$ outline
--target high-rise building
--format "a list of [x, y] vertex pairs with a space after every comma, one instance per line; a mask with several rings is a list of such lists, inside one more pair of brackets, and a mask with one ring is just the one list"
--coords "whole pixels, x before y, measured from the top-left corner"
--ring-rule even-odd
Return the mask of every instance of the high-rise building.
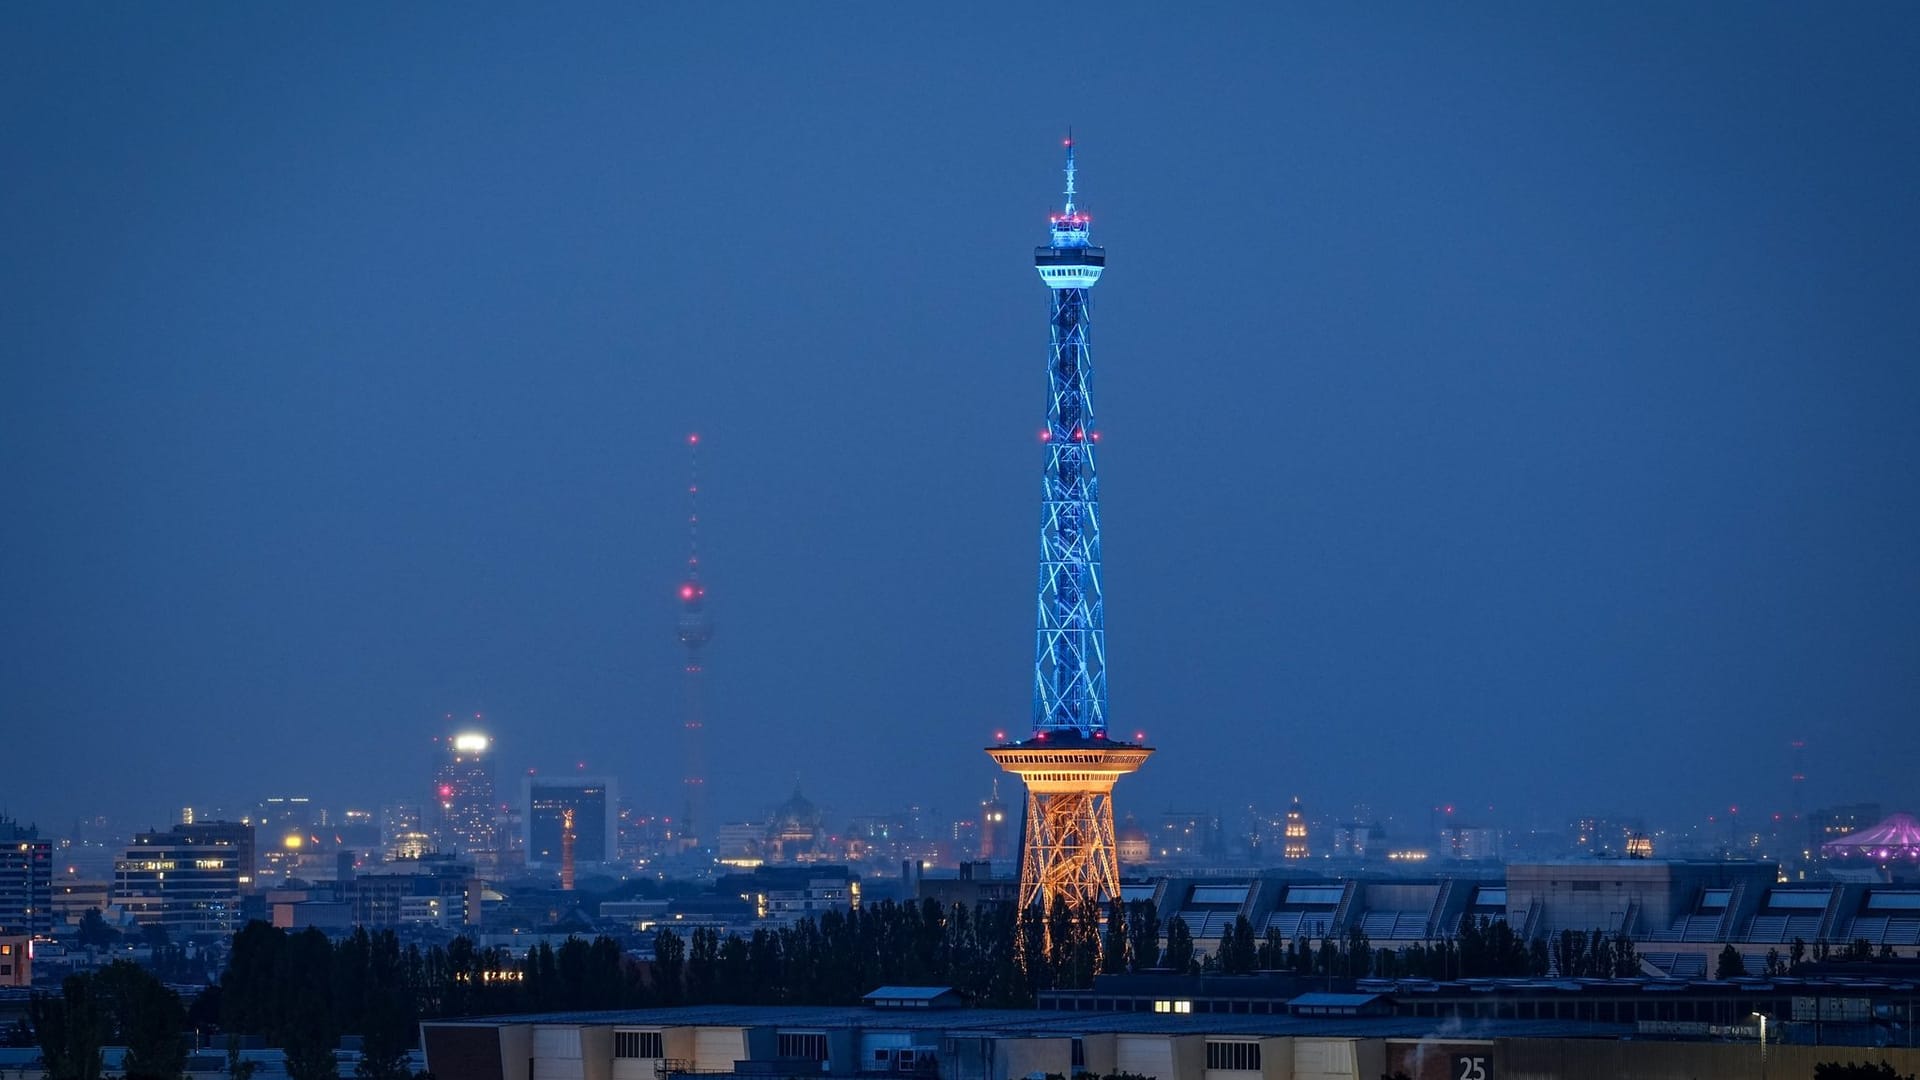
[[176, 934], [228, 934], [238, 927], [245, 861], [253, 858], [252, 826], [232, 823], [199, 823], [176, 826], [165, 832], [151, 831], [136, 835], [116, 863], [113, 900], [143, 926], [160, 926]]
[[425, 817], [419, 804], [401, 803], [382, 806], [380, 812], [380, 841], [383, 858], [388, 861], [403, 859], [417, 860], [434, 849], [434, 840], [427, 828]]
[[1441, 828], [1439, 835], [1440, 851], [1445, 857], [1458, 860], [1481, 861], [1497, 861], [1502, 855], [1503, 835], [1497, 828], [1454, 822], [1450, 822]]
[[246, 823], [202, 818], [198, 822], [176, 825], [171, 832], [190, 843], [230, 847], [235, 851], [240, 886], [243, 891], [250, 890], [255, 884], [258, 855], [256, 843], [257, 830]]
[[1285, 860], [1302, 860], [1310, 857], [1311, 853], [1307, 823], [1300, 799], [1296, 795], [1286, 813], [1283, 854]]
[[1072, 138], [1067, 139], [1065, 209], [1050, 218], [1050, 243], [1035, 250], [1035, 266], [1051, 297], [1047, 424], [1041, 433], [1045, 456], [1032, 725], [1029, 737], [987, 749], [1002, 769], [1022, 777], [1027, 793], [1019, 904], [1098, 903], [1121, 895], [1111, 793], [1116, 780], [1137, 770], [1152, 752], [1149, 747], [1109, 738], [1098, 493], [1093, 450], [1099, 439], [1091, 403], [1090, 292], [1104, 270], [1105, 250], [1090, 243], [1090, 217], [1076, 205], [1076, 170]]
[[22, 825], [6, 817], [0, 817], [0, 935], [47, 936], [52, 931], [52, 841], [40, 838], [37, 828]]
[[1880, 822], [1884, 817], [1881, 804], [1873, 801], [1828, 806], [1808, 813], [1808, 851], [1816, 855], [1821, 851], [1822, 845], [1839, 838], [1868, 828]]
[[529, 868], [558, 868], [562, 860], [565, 815], [572, 813], [575, 861], [582, 864], [613, 863], [617, 857], [617, 796], [613, 779], [600, 777], [527, 777], [523, 784], [524, 851]]
[[676, 634], [685, 652], [683, 679], [683, 803], [678, 832], [682, 847], [712, 846], [714, 826], [708, 819], [708, 785], [705, 763], [706, 727], [703, 650], [713, 635], [713, 623], [704, 608], [706, 589], [701, 579], [698, 543], [698, 450], [701, 437], [695, 432], [687, 437], [690, 461], [687, 516], [689, 547], [686, 572], [677, 594], [681, 605]]
[[976, 850], [977, 858], [984, 861], [1007, 858], [1014, 850], [1010, 836], [1011, 822], [1007, 805], [1000, 795], [997, 779], [993, 785], [990, 797], [981, 803]]
[[498, 846], [495, 824], [496, 813], [492, 741], [487, 735], [475, 732], [462, 732], [447, 739], [447, 756], [436, 769], [434, 793], [438, 816], [436, 835], [440, 851], [493, 852]]

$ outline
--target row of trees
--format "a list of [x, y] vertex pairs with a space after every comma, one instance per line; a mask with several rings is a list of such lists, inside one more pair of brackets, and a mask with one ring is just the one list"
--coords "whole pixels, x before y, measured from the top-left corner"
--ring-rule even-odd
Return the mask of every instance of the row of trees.
[[172, 1080], [183, 1074], [189, 1049], [183, 1032], [188, 1022], [180, 997], [140, 966], [128, 961], [115, 961], [96, 972], [71, 975], [64, 980], [59, 994], [35, 994], [29, 1002], [28, 1019], [51, 1080], [99, 1080], [104, 1070], [104, 1046], [125, 1046], [127, 1051], [121, 1067], [127, 1080]]
[[[402, 946], [393, 933], [359, 930], [337, 942], [316, 929], [293, 934], [256, 921], [235, 935], [227, 969], [187, 1010], [153, 975], [122, 961], [33, 1000], [32, 1027], [57, 1080], [95, 1080], [97, 1048], [109, 1040], [139, 1047], [128, 1074], [172, 1078], [185, 1051], [175, 1034], [190, 1023], [204, 1031], [258, 1036], [285, 1050], [293, 1080], [332, 1080], [335, 1047], [345, 1033], [362, 1037], [361, 1080], [408, 1080], [407, 1054], [422, 1018], [703, 1004], [850, 1005], [881, 984], [950, 985], [978, 1006], [1029, 1006], [1041, 990], [1089, 988], [1096, 974], [1152, 970], [1237, 974], [1268, 970], [1323, 976], [1452, 978], [1519, 975], [1620, 976], [1639, 972], [1634, 942], [1623, 935], [1566, 931], [1553, 940], [1524, 940], [1504, 922], [1465, 918], [1453, 938], [1429, 944], [1377, 949], [1358, 926], [1340, 938], [1286, 939], [1271, 930], [1259, 938], [1246, 918], [1238, 918], [1212, 955], [1201, 958], [1189, 926], [1178, 916], [1163, 926], [1151, 902], [1114, 903], [1106, 908], [1058, 906], [1044, 916], [1002, 904], [945, 908], [930, 900], [918, 903], [883, 903], [742, 935], [699, 927], [686, 937], [668, 928], [655, 934], [653, 963], [639, 964], [609, 937], [537, 946], [518, 959], [460, 937], [445, 947]], [[1794, 963], [1803, 960], [1805, 943], [1795, 943]]]
[[[1810, 947], [1803, 938], [1795, 938], [1785, 956], [1776, 948], [1770, 948], [1765, 957], [1763, 974], [1770, 976], [1797, 974], [1807, 962], [1866, 962], [1876, 959], [1895, 959], [1897, 954], [1892, 944], [1882, 944], [1877, 951], [1867, 939], [1856, 939], [1836, 950], [1826, 941], [1817, 941]], [[1714, 978], [1723, 979], [1737, 977], [1746, 973], [1743, 957], [1730, 943], [1718, 954]]]
[[[419, 1018], [690, 1004], [849, 1005], [880, 984], [950, 985], [979, 1006], [1029, 1006], [1041, 990], [1089, 988], [1095, 975], [1152, 969], [1233, 974], [1271, 970], [1340, 977], [1463, 977], [1543, 974], [1549, 969], [1549, 944], [1523, 941], [1505, 923], [1466, 919], [1453, 940], [1377, 951], [1357, 926], [1341, 939], [1285, 940], [1273, 931], [1256, 940], [1250, 922], [1240, 917], [1212, 956], [1200, 958], [1189, 927], [1177, 916], [1163, 929], [1151, 902], [1115, 903], [1106, 909], [1058, 907], [1044, 917], [1000, 905], [943, 908], [931, 900], [905, 904], [884, 903], [743, 935], [698, 928], [685, 937], [669, 928], [655, 934], [653, 964], [636, 964], [608, 937], [537, 946], [517, 961], [461, 938], [444, 948], [402, 947], [391, 933], [358, 932], [335, 943], [316, 930], [292, 934], [256, 922], [236, 935], [227, 972], [195, 1008], [196, 1015], [216, 1018], [222, 1030], [258, 1035], [290, 1049], [332, 1044], [342, 1032], [363, 1035], [370, 1059], [398, 1060]], [[1632, 942], [1623, 936], [1566, 932], [1550, 948], [1562, 975], [1623, 975], [1638, 971]]]
[[1505, 921], [1464, 917], [1455, 936], [1435, 943], [1375, 949], [1362, 927], [1351, 927], [1343, 938], [1287, 939], [1270, 929], [1257, 940], [1250, 922], [1240, 915], [1213, 955], [1196, 962], [1189, 930], [1178, 916], [1170, 923], [1165, 965], [1178, 970], [1240, 974], [1263, 970], [1351, 977], [1408, 977], [1441, 979], [1510, 976], [1540, 976], [1556, 968], [1565, 977], [1638, 975], [1639, 960], [1632, 938], [1620, 933], [1563, 931], [1556, 940], [1523, 940]]

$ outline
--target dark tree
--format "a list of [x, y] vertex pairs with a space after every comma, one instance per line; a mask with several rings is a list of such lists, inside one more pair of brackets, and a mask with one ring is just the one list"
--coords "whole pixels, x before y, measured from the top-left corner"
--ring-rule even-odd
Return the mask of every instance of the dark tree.
[[1133, 901], [1127, 905], [1128, 917], [1129, 948], [1134, 970], [1150, 970], [1161, 965], [1160, 925], [1155, 904], [1150, 900]]
[[1357, 922], [1349, 927], [1342, 958], [1341, 973], [1349, 977], [1361, 978], [1369, 976], [1373, 952], [1370, 941], [1363, 928]]
[[1613, 938], [1614, 967], [1612, 973], [1613, 977], [1626, 978], [1640, 975], [1640, 963], [1635, 943], [1631, 936], [1623, 930], [1616, 932]]
[[1162, 966], [1184, 973], [1196, 970], [1195, 948], [1189, 927], [1183, 918], [1177, 915], [1167, 924], [1167, 942]]
[[226, 1071], [231, 1080], [251, 1080], [259, 1067], [258, 1062], [242, 1058], [240, 1048], [240, 1039], [234, 1035], [229, 1035], [226, 1042]]
[[106, 923], [99, 910], [94, 908], [89, 908], [82, 917], [77, 930], [78, 941], [83, 947], [94, 948], [109, 948], [118, 943], [122, 936], [120, 931]]
[[182, 1033], [186, 1025], [185, 1009], [178, 996], [140, 966], [128, 961], [114, 961], [94, 976], [91, 990], [110, 1023], [116, 1041], [128, 1049], [122, 1064], [125, 1080], [176, 1080], [184, 1073], [188, 1049]]
[[338, 1075], [334, 1052], [338, 1045], [340, 1032], [337, 1026], [331, 943], [323, 932], [312, 928], [286, 938], [286, 974], [273, 989], [279, 1029], [276, 1033], [285, 1054], [286, 1068], [291, 1080], [335, 1080]]
[[1130, 971], [1128, 926], [1125, 905], [1116, 897], [1109, 903], [1103, 934], [1101, 968], [1102, 974], [1121, 974]]
[[1728, 943], [1718, 955], [1714, 977], [1716, 979], [1728, 979], [1745, 975], [1744, 963], [1738, 950], [1732, 945]]
[[100, 1080], [103, 1069], [102, 1049], [112, 1034], [109, 1019], [99, 1005], [88, 975], [73, 975], [64, 979], [60, 996], [34, 994], [29, 1002], [28, 1017], [40, 1046], [49, 1080]]
[[680, 937], [671, 930], [663, 928], [656, 933], [654, 942], [655, 958], [653, 973], [653, 982], [657, 998], [662, 1005], [677, 1005], [681, 1003], [684, 989], [686, 946]]
[[[1236, 923], [1223, 929], [1219, 945], [1213, 957], [1214, 962], [1213, 969], [1223, 974], [1244, 974], [1252, 971], [1257, 961], [1257, 947], [1253, 944], [1251, 926], [1243, 916], [1236, 916]], [[1243, 955], [1241, 938], [1238, 932], [1243, 923], [1246, 927], [1245, 943], [1247, 947]]]

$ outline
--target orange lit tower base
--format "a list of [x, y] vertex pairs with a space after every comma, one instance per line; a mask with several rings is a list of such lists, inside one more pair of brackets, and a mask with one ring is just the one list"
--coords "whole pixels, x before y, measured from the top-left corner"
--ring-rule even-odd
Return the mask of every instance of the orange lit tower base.
[[1116, 780], [1139, 769], [1153, 751], [1145, 746], [1056, 732], [989, 748], [985, 751], [1006, 771], [1019, 776], [1027, 788], [1019, 904], [1023, 910], [1041, 902], [1047, 910], [1060, 902], [1097, 904], [1119, 896], [1119, 869], [1111, 795]]

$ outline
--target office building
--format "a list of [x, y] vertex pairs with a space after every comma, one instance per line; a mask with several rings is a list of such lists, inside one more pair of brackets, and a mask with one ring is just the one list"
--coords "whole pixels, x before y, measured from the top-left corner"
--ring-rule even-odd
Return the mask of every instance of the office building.
[[523, 833], [526, 864], [529, 868], [556, 869], [561, 865], [566, 814], [572, 812], [574, 859], [577, 864], [612, 864], [617, 858], [617, 794], [612, 779], [601, 777], [531, 777], [523, 781]]
[[252, 852], [251, 826], [226, 822], [176, 826], [166, 832], [150, 831], [135, 836], [116, 865], [112, 900], [143, 926], [161, 926], [174, 935], [228, 934], [238, 927], [243, 880], [252, 878], [244, 866]]
[[51, 880], [52, 872], [51, 842], [40, 837], [36, 828], [0, 816], [0, 935], [48, 936], [52, 928]]
[[435, 773], [434, 796], [438, 815], [435, 832], [439, 850], [443, 852], [494, 852], [499, 844], [494, 821], [499, 811], [495, 798], [495, 772], [491, 738], [481, 733], [463, 732], [447, 739], [445, 756]]

